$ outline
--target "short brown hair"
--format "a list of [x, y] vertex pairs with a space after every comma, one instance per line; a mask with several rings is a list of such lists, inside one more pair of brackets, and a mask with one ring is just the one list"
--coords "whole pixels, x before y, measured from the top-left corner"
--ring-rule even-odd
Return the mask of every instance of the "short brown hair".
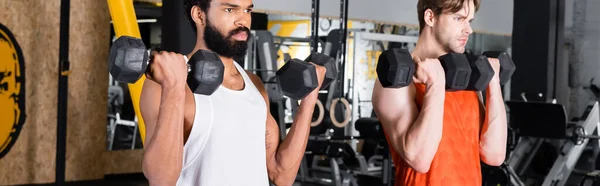
[[476, 13], [479, 8], [480, 0], [419, 0], [417, 4], [417, 9], [420, 29], [419, 32], [420, 34], [424, 27], [425, 26], [424, 13], [427, 9], [431, 9], [435, 15], [439, 15], [443, 12], [448, 11], [454, 13], [459, 11], [463, 8], [464, 4], [473, 1], [475, 8]]

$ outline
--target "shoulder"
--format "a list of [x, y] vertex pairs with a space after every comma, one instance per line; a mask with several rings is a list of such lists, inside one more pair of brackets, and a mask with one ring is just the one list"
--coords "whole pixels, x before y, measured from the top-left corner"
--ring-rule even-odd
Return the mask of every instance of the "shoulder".
[[245, 71], [249, 78], [257, 89], [263, 96], [263, 97], [267, 98], [268, 97], [267, 92], [265, 88], [261, 78], [257, 75], [246, 70]]
[[374, 85], [373, 94], [371, 98], [374, 108], [377, 112], [379, 116], [386, 116], [394, 118], [400, 114], [406, 112], [413, 112], [412, 109], [416, 109], [417, 101], [416, 89], [416, 85], [411, 83], [408, 87], [394, 88], [386, 88], [381, 85], [377, 80]]
[[264, 85], [261, 78], [257, 75], [248, 71], [249, 70], [245, 70], [245, 71], [249, 78], [253, 83], [259, 90], [262, 89], [264, 89]]
[[416, 98], [416, 95], [419, 91], [420, 90], [425, 88], [419, 86], [421, 85], [412, 83], [408, 86], [399, 88], [387, 88], [383, 87], [379, 81], [375, 81], [373, 93], [373, 98], [376, 99], [380, 100], [384, 102], [389, 99], [391, 98], [396, 99], [408, 100], [412, 100]]

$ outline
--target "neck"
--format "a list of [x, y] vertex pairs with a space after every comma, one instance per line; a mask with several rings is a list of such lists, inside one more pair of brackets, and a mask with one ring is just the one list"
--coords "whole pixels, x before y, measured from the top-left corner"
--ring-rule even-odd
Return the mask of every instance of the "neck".
[[436, 58], [436, 59], [441, 56], [448, 53], [448, 52], [443, 49], [442, 45], [438, 42], [436, 40], [431, 30], [427, 29], [428, 30], [424, 30], [419, 38], [415, 47], [412, 52], [412, 55], [415, 56], [419, 57], [421, 60], [429, 58]]
[[[234, 63], [233, 59], [228, 57], [226, 57], [219, 55], [220, 58], [224, 66], [224, 74], [227, 75], [235, 75], [239, 74], [239, 73], [233, 63]], [[205, 42], [202, 38], [204, 36], [200, 34], [202, 33], [198, 33], [197, 38], [197, 40], [193, 50], [188, 54], [187, 55], [188, 59], [189, 59], [199, 50], [209, 50]]]

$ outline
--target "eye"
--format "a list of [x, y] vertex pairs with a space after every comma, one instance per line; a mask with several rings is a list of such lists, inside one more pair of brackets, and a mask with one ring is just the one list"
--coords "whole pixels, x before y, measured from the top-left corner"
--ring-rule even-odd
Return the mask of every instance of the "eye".
[[233, 12], [233, 8], [226, 8], [225, 11], [228, 12]]
[[252, 11], [252, 9], [246, 9], [245, 12], [247, 13], [251, 13]]

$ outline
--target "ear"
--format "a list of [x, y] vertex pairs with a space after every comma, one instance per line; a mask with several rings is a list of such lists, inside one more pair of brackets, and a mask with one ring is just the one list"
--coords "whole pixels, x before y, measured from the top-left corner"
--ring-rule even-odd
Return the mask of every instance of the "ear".
[[424, 20], [426, 25], [430, 27], [433, 27], [435, 23], [435, 17], [434, 13], [431, 9], [427, 9], [424, 13]]
[[204, 25], [205, 24], [205, 20], [206, 16], [205, 12], [200, 9], [201, 8], [197, 6], [193, 6], [190, 13], [193, 20], [196, 24]]

